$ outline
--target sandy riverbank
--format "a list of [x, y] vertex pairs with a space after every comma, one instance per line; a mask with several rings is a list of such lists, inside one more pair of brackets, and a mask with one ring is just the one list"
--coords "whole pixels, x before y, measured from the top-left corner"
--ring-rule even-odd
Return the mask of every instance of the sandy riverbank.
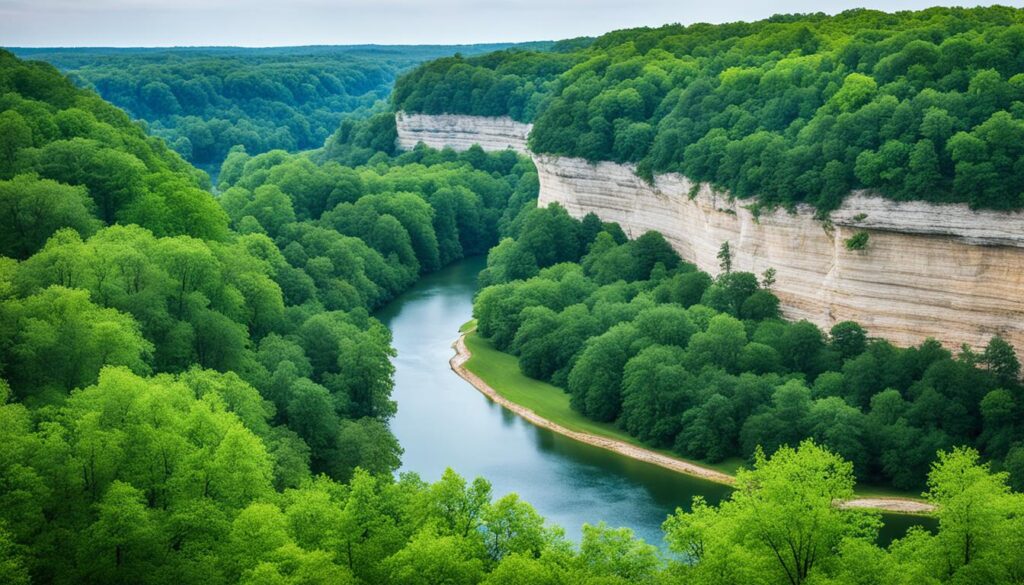
[[[671, 470], [723, 484], [732, 485], [735, 480], [734, 476], [687, 461], [678, 459], [621, 441], [596, 435], [570, 430], [539, 415], [534, 411], [504, 397], [464, 365], [472, 356], [465, 342], [465, 334], [461, 334], [453, 345], [456, 354], [449, 360], [452, 370], [493, 401], [536, 426], [545, 428], [572, 439]], [[935, 507], [926, 502], [905, 498], [887, 497], [856, 498], [842, 503], [843, 508], [870, 508], [889, 512], [909, 514], [927, 514], [933, 512]]]

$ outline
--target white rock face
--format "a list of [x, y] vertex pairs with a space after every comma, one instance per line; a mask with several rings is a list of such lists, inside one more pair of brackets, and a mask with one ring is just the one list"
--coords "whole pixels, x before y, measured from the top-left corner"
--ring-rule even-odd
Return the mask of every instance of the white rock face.
[[[632, 238], [652, 229], [661, 232], [683, 258], [712, 274], [718, 273], [717, 251], [724, 241], [730, 242], [734, 269], [759, 273], [770, 267], [778, 271], [774, 290], [788, 319], [806, 319], [826, 329], [839, 321], [853, 320], [862, 324], [872, 336], [885, 338], [899, 345], [912, 345], [932, 336], [953, 350], [965, 343], [975, 347], [984, 346], [995, 333], [1006, 338], [1024, 359], [1024, 213], [974, 212], [963, 205], [936, 205], [920, 202], [894, 202], [859, 191], [846, 199], [842, 207], [831, 214], [831, 224], [817, 220], [806, 205], [791, 213], [781, 209], [755, 216], [746, 208], [748, 201], [734, 200], [703, 185], [695, 190], [688, 178], [675, 174], [659, 175], [652, 186], [636, 176], [631, 166], [605, 162], [593, 165], [581, 159], [533, 155], [540, 177], [540, 205], [558, 202], [577, 218], [594, 211], [602, 220], [618, 222]], [[479, 142], [485, 149], [504, 149], [523, 131], [522, 127], [496, 138], [508, 122], [486, 118], [417, 116], [415, 140], [407, 122], [399, 124], [400, 143], [455, 147]], [[865, 250], [847, 251], [843, 241], [862, 229], [870, 235]], [[474, 126], [480, 128], [479, 141], [472, 138]]]
[[[814, 218], [811, 209], [803, 206], [793, 214], [781, 209], [755, 217], [742, 202], [716, 193], [702, 184], [691, 199], [692, 182], [679, 174], [658, 175], [653, 186], [634, 175], [632, 167], [611, 163], [591, 164], [581, 159], [535, 155], [541, 185], [540, 205], [558, 202], [577, 218], [593, 211], [605, 221], [617, 221], [632, 238], [652, 229], [661, 232], [682, 256], [713, 275], [719, 271], [717, 253], [723, 241], [730, 242], [734, 269], [759, 273], [772, 266], [777, 272], [776, 294], [788, 319], [807, 319], [826, 329], [843, 320], [859, 321], [872, 336], [886, 338], [900, 345], [912, 345], [932, 336], [953, 349], [963, 343], [982, 347], [995, 333], [1004, 336], [1020, 351], [1024, 349], [1024, 233], [1020, 214], [976, 213], [960, 205], [939, 206], [922, 203], [897, 203], [859, 193], [847, 198], [841, 209], [834, 213], [831, 226]], [[843, 240], [862, 230], [870, 234], [864, 250], [848, 251]]]
[[497, 118], [459, 115], [428, 115], [400, 112], [395, 114], [398, 130], [398, 144], [400, 148], [411, 149], [421, 142], [438, 150], [447, 146], [459, 151], [465, 150], [476, 144], [489, 151], [504, 150], [510, 148], [524, 154], [527, 154], [527, 137], [532, 128], [532, 124], [525, 124], [506, 117]]

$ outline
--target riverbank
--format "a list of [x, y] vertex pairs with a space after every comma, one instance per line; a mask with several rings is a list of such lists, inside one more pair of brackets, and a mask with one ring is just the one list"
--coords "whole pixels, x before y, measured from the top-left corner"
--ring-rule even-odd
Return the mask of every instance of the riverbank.
[[[735, 481], [735, 475], [724, 471], [668, 455], [615, 438], [585, 431], [571, 429], [548, 418], [510, 398], [507, 392], [499, 391], [488, 382], [468, 365], [473, 355], [467, 344], [467, 335], [475, 334], [474, 328], [465, 328], [453, 345], [456, 354], [448, 361], [453, 371], [495, 402], [533, 424], [577, 441], [611, 451], [627, 457], [653, 464], [670, 470], [725, 485], [732, 485]], [[863, 497], [842, 503], [844, 507], [877, 509], [885, 512], [903, 514], [930, 514], [935, 508], [927, 502], [910, 498], [888, 497]]]

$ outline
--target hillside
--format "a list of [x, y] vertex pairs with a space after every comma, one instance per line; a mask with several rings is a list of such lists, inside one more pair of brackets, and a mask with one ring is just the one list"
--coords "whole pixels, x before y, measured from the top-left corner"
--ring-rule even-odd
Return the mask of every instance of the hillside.
[[870, 189], [892, 199], [968, 203], [972, 208], [1017, 209], [1024, 206], [1024, 139], [1024, 10], [992, 7], [972, 9], [934, 8], [917, 12], [848, 11], [837, 15], [782, 15], [754, 23], [675, 25], [612, 32], [583, 45], [546, 53], [509, 52], [427, 63], [397, 81], [393, 101], [396, 109], [410, 112], [506, 116], [534, 124], [529, 144], [536, 153], [636, 164], [639, 175], [650, 179], [653, 173], [676, 172], [768, 206], [810, 203], [822, 213], [835, 209], [852, 190]]
[[[148, 135], [124, 113], [89, 91], [74, 88], [53, 66], [38, 62], [21, 61], [9, 52], [0, 50], [0, 137], [0, 179], [4, 180], [4, 188], [0, 254], [22, 259], [39, 249], [56, 229], [69, 226], [88, 236], [99, 226], [116, 222], [136, 223], [160, 235], [188, 235], [219, 240], [227, 236], [227, 218], [210, 195], [208, 178], [183, 160], [162, 141]], [[23, 197], [25, 191], [33, 192], [33, 197]]]
[[[508, 48], [508, 44], [443, 46], [403, 46], [369, 45], [290, 47], [259, 49], [214, 47], [147, 49], [79, 48], [11, 49], [22, 58], [46, 61], [69, 75], [77, 85], [95, 90], [102, 97], [128, 112], [133, 118], [146, 121], [152, 133], [163, 138], [187, 160], [215, 172], [231, 147], [242, 144], [251, 155], [277, 149], [293, 151], [317, 148], [335, 130], [344, 114], [371, 112], [377, 102], [387, 99], [396, 75], [419, 63], [458, 52], [468, 55]], [[544, 49], [551, 43], [524, 43], [523, 48]]]
[[[578, 222], [557, 208], [537, 209], [538, 176], [530, 162], [510, 151], [489, 154], [478, 148], [394, 152], [394, 119], [387, 115], [342, 123], [323, 150], [299, 153], [231, 151], [213, 197], [206, 177], [122, 112], [87, 89], [77, 88], [52, 66], [0, 52], [0, 459], [0, 583], [106, 584], [469, 585], [776, 583], [917, 583], [1009, 582], [1024, 572], [1018, 547], [1024, 499], [972, 449], [907, 439], [931, 465], [926, 499], [938, 509], [938, 531], [914, 530], [889, 548], [878, 545], [879, 513], [834, 505], [853, 496], [855, 464], [811, 441], [754, 454], [751, 469], [737, 472], [737, 491], [715, 508], [699, 497], [664, 520], [668, 556], [623, 528], [586, 524], [575, 543], [514, 493], [498, 496], [486, 478], [465, 479], [449, 468], [433, 483], [399, 470], [402, 449], [391, 432], [395, 354], [390, 331], [370, 313], [447, 263], [492, 249], [485, 278], [514, 293], [511, 303], [492, 304], [488, 324], [512, 333], [520, 317], [541, 316], [568, 300], [572, 314], [598, 306], [603, 323], [629, 333], [632, 312], [660, 299], [688, 304], [644, 316], [642, 329], [671, 344], [692, 336], [695, 359], [715, 365], [733, 356], [739, 342], [771, 360], [773, 331], [763, 331], [764, 344], [746, 344], [746, 327], [731, 314], [769, 319], [776, 305], [765, 281], [748, 274], [716, 282], [681, 261], [658, 234], [627, 241], [621, 228], [589, 217]], [[1006, 342], [994, 341], [984, 356], [952, 356], [924, 346], [921, 366], [936, 363], [964, 376], [972, 433], [982, 423], [985, 450], [999, 449], [1018, 478], [1024, 450], [1015, 443], [1019, 365]], [[601, 380], [627, 356], [614, 344], [595, 344], [584, 401], [600, 409], [611, 386]], [[797, 377], [817, 364], [785, 365], [794, 378], [763, 422], [785, 425], [807, 389]], [[794, 324], [784, 347], [806, 346], [829, 364], [840, 354], [810, 326]], [[956, 425], [961, 406], [922, 386], [924, 426], [946, 404], [939, 421]], [[530, 343], [534, 355], [560, 358], [596, 330], [578, 331], [576, 343]], [[875, 348], [848, 326], [842, 348], [873, 358]], [[904, 430], [894, 389], [888, 393], [892, 426]], [[865, 360], [858, 371], [873, 379], [882, 362]], [[853, 414], [831, 395], [827, 414]], [[704, 310], [686, 301], [702, 291], [711, 296]], [[1005, 389], [987, 392], [980, 408], [974, 395], [1005, 379]], [[669, 349], [647, 347], [655, 367]], [[751, 387], [750, 398], [765, 400], [765, 387]], [[788, 360], [810, 353], [782, 350]], [[796, 426], [778, 429], [798, 439]]]

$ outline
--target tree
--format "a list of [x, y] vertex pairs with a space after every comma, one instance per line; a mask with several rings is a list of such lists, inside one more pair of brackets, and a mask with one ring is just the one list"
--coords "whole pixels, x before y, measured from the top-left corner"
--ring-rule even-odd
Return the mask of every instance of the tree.
[[861, 106], [871, 100], [878, 88], [876, 81], [871, 77], [858, 73], [850, 73], [843, 81], [842, 86], [831, 99], [830, 103], [841, 112], [849, 112]]
[[4, 528], [0, 526], [0, 580], [11, 585], [28, 585], [31, 583], [30, 576], [24, 561], [8, 531]]
[[0, 181], [0, 254], [19, 259], [25, 259], [43, 247], [47, 239], [61, 228], [72, 228], [84, 238], [90, 236], [99, 228], [100, 223], [92, 214], [93, 204], [85, 188], [63, 185], [51, 180], [41, 180], [31, 175], [19, 175], [8, 181]]
[[679, 424], [680, 431], [675, 440], [674, 449], [682, 454], [713, 462], [721, 461], [736, 453], [738, 438], [738, 425], [734, 417], [734, 408], [730, 400], [721, 394], [715, 393], [701, 405], [685, 411]]
[[485, 532], [485, 543], [489, 558], [496, 563], [511, 555], [521, 555], [533, 558], [539, 557], [554, 536], [544, 527], [544, 519], [527, 503], [523, 501], [515, 494], [510, 494], [490, 504], [484, 512], [482, 522]]
[[91, 565], [86, 574], [91, 574], [96, 578], [114, 580], [128, 579], [133, 580], [140, 578], [145, 570], [150, 570], [157, 536], [151, 513], [144, 505], [142, 493], [129, 484], [116, 481], [110, 485], [98, 506], [98, 517], [90, 530], [91, 552], [96, 555], [85, 560]]
[[796, 371], [804, 372], [813, 375], [817, 374], [821, 365], [822, 355], [826, 348], [821, 330], [815, 325], [807, 321], [800, 321], [786, 327], [779, 341], [779, 350], [785, 365]]
[[742, 318], [758, 321], [762, 321], [768, 319], [778, 318], [780, 313], [779, 308], [779, 301], [777, 297], [769, 291], [762, 289], [754, 292], [745, 299], [740, 307], [739, 314]]
[[760, 292], [759, 298], [746, 307], [753, 315], [770, 314], [773, 307], [777, 307], [777, 301], [772, 294], [766, 291], [760, 291], [756, 276], [747, 272], [723, 272], [711, 286], [707, 288], [700, 302], [720, 312], [725, 312], [736, 317], [742, 317], [744, 306], [748, 300], [756, 294]]
[[729, 243], [730, 242], [726, 241], [721, 245], [717, 255], [721, 272], [728, 275], [732, 269], [732, 254]]
[[581, 253], [579, 238], [579, 222], [570, 217], [565, 209], [556, 203], [548, 207], [531, 210], [524, 219], [517, 241], [536, 259], [538, 267], [543, 268], [561, 262], [571, 262], [578, 261]]
[[356, 468], [362, 468], [377, 474], [392, 473], [401, 466], [402, 449], [396, 438], [390, 431], [386, 423], [376, 419], [365, 417], [357, 420], [342, 420], [338, 431], [329, 469], [331, 476], [341, 479], [350, 477]]
[[851, 321], [844, 321], [836, 324], [831, 328], [830, 333], [831, 344], [834, 349], [838, 351], [841, 356], [844, 360], [859, 355], [864, 352], [867, 346], [867, 338], [866, 333], [860, 325]]
[[1012, 346], [999, 336], [994, 336], [986, 346], [982, 356], [982, 361], [986, 366], [997, 378], [1001, 384], [1013, 386], [1017, 384], [1020, 376], [1020, 363]]
[[933, 538], [936, 558], [925, 570], [927, 574], [935, 575], [944, 574], [954, 578], [973, 574], [994, 575], [1015, 565], [1014, 569], [1019, 569], [1019, 560], [1006, 558], [998, 552], [1004, 546], [1008, 528], [1014, 523], [1012, 510], [1020, 506], [1019, 495], [1011, 494], [1006, 484], [1006, 474], [992, 474], [986, 465], [979, 464], [977, 452], [967, 448], [958, 448], [948, 452], [940, 452], [929, 476], [927, 498], [937, 505], [940, 532]]
[[288, 533], [287, 518], [278, 507], [270, 503], [254, 502], [241, 510], [232, 521], [225, 552], [221, 558], [223, 564], [227, 565], [227, 576], [237, 578], [246, 571], [255, 567], [263, 560], [269, 558], [273, 553], [289, 543], [290, 539]]
[[101, 219], [108, 224], [113, 223], [119, 214], [127, 210], [131, 204], [138, 202], [145, 194], [145, 176], [147, 170], [143, 162], [132, 154], [107, 147], [95, 141], [82, 138], [55, 141], [33, 152], [31, 163], [23, 166], [25, 172], [36, 171], [41, 177], [72, 185], [85, 186], [96, 205]]
[[442, 536], [432, 533], [429, 529], [425, 529], [414, 536], [402, 550], [384, 560], [385, 565], [389, 568], [390, 582], [400, 585], [470, 585], [479, 581], [483, 570], [483, 563], [470, 555], [462, 538], [451, 536]]
[[482, 584], [487, 585], [556, 585], [562, 582], [563, 576], [566, 570], [554, 561], [535, 559], [527, 555], [509, 555], [502, 560], [485, 578]]
[[623, 428], [632, 435], [660, 447], [669, 446], [680, 429], [679, 413], [684, 411], [693, 399], [693, 377], [683, 366], [683, 351], [676, 347], [653, 345], [641, 351], [624, 365], [622, 381], [622, 405], [619, 420]]
[[0, 135], [6, 137], [0, 146], [0, 177], [5, 178], [11, 176], [16, 156], [19, 150], [32, 146], [33, 142], [32, 129], [25, 120], [17, 111], [8, 110], [0, 114]]
[[829, 397], [813, 401], [807, 419], [810, 436], [817, 442], [825, 446], [853, 465], [857, 477], [866, 477], [869, 459], [869, 451], [867, 445], [869, 438], [866, 431], [865, 417], [860, 410], [849, 405], [839, 397]]
[[326, 451], [335, 444], [338, 431], [339, 419], [337, 412], [338, 408], [327, 389], [307, 379], [300, 379], [292, 384], [286, 412], [290, 427], [305, 441], [318, 461], [316, 468], [322, 469], [324, 465], [323, 459], [327, 457]]
[[152, 345], [141, 336], [137, 323], [129, 316], [112, 309], [101, 308], [89, 301], [89, 294], [84, 291], [54, 286], [26, 298], [7, 302], [0, 310], [0, 319], [3, 323], [5, 371], [15, 395], [23, 399], [32, 395], [45, 402], [49, 391], [63, 392], [95, 382], [104, 365], [123, 365], [142, 373], [148, 369], [144, 359], [152, 350]]
[[[690, 514], [679, 510], [665, 525], [669, 542], [680, 551], [695, 550], [699, 555], [695, 574], [737, 579], [752, 565], [763, 567], [771, 576], [770, 581], [796, 585], [810, 581], [836, 558], [839, 545], [847, 538], [873, 539], [879, 523], [877, 513], [841, 508], [834, 503], [852, 497], [854, 482], [852, 466], [836, 455], [806, 440], [797, 449], [782, 447], [769, 458], [759, 451], [752, 470], [741, 469], [737, 475], [737, 491], [715, 511], [698, 504]], [[742, 558], [746, 561], [730, 565], [722, 561]]]
[[579, 563], [590, 573], [596, 576], [610, 578], [614, 577], [629, 583], [654, 583], [657, 575], [658, 559], [655, 547], [635, 538], [631, 530], [624, 528], [609, 528], [603, 522], [595, 526], [586, 524], [583, 527], [583, 536], [580, 544]]
[[570, 402], [573, 408], [596, 420], [605, 421], [615, 420], [620, 414], [622, 398], [621, 389], [622, 373], [626, 363], [633, 354], [632, 345], [638, 334], [635, 328], [626, 323], [612, 328], [602, 335], [591, 340], [580, 355], [572, 369], [568, 378], [568, 389], [571, 395]]
[[774, 452], [777, 448], [798, 444], [809, 435], [809, 417], [813, 403], [810, 398], [810, 391], [801, 380], [791, 380], [777, 387], [771, 395], [771, 408], [750, 416], [744, 423], [740, 435], [744, 454], [754, 455], [760, 447], [769, 452]]
[[747, 343], [746, 331], [741, 321], [725, 314], [719, 314], [711, 318], [706, 331], [702, 331], [693, 335], [687, 349], [686, 363], [692, 369], [698, 369], [704, 365], [713, 365], [729, 371], [735, 371], [738, 366], [740, 354]]

